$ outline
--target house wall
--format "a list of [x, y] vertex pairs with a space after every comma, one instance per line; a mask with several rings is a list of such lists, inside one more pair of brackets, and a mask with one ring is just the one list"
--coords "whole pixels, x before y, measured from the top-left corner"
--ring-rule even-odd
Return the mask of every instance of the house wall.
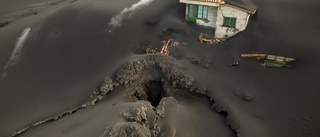
[[189, 14], [188, 16], [189, 11], [188, 13], [189, 9], [189, 4], [186, 4], [186, 11], [185, 16], [185, 20], [189, 20], [188, 19]]
[[197, 0], [179, 0], [179, 3], [191, 4], [198, 5], [203, 5], [217, 7], [220, 5], [219, 3], [215, 2], [199, 1]]
[[[230, 37], [242, 31], [246, 28], [250, 14], [248, 14], [248, 13], [228, 6], [222, 5], [218, 8], [218, 13], [216, 26], [215, 37], [221, 39], [225, 39]], [[223, 19], [224, 15], [226, 17], [231, 17], [236, 18], [236, 27], [234, 28], [224, 27], [223, 24]]]
[[208, 16], [207, 20], [199, 19], [196, 20], [196, 24], [204, 26], [206, 26], [214, 28], [216, 27], [216, 23], [217, 19], [218, 8], [216, 7], [210, 7], [212, 6], [208, 7]]

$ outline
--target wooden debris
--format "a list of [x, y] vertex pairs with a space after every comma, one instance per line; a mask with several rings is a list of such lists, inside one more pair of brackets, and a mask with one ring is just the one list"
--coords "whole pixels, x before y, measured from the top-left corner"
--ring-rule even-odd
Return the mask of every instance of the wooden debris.
[[294, 58], [292, 58], [280, 56], [273, 55], [263, 54], [241, 54], [241, 57], [251, 57], [255, 58], [259, 60], [267, 60], [265, 59], [279, 62], [291, 62], [297, 60]]
[[261, 66], [266, 67], [291, 67], [288, 65], [284, 62], [280, 62], [269, 60], [265, 60], [262, 64], [261, 62]]
[[152, 52], [152, 49], [150, 45], [146, 50], [147, 55], [148, 54]]
[[218, 44], [222, 42], [222, 41], [218, 39], [213, 37], [213, 36], [207, 34], [201, 33], [200, 34], [197, 39], [199, 42], [209, 44]]
[[148, 54], [153, 53], [160, 53], [162, 54], [169, 55], [169, 50], [168, 50], [170, 46], [178, 46], [182, 44], [184, 45], [188, 45], [187, 44], [186, 42], [179, 42], [172, 40], [174, 39], [170, 39], [166, 41], [167, 40], [164, 40], [162, 41], [163, 45], [161, 49], [161, 50], [157, 48], [154, 48], [154, 49], [150, 46], [146, 49], [146, 53]]
[[169, 51], [168, 50], [169, 44], [172, 44], [174, 42], [172, 41], [174, 40], [170, 39], [166, 42], [164, 42], [164, 45], [161, 50], [160, 53], [164, 54], [169, 55]]
[[241, 57], [253, 57], [259, 60], [263, 60], [266, 59], [267, 55], [268, 54], [241, 54]]
[[263, 54], [241, 54], [241, 57], [254, 58], [256, 58], [258, 60], [264, 60], [264, 62], [260, 64], [262, 65], [260, 66], [267, 67], [289, 67], [291, 66], [287, 65], [289, 62], [296, 61], [296, 60], [297, 59], [293, 58], [286, 57], [273, 55]]

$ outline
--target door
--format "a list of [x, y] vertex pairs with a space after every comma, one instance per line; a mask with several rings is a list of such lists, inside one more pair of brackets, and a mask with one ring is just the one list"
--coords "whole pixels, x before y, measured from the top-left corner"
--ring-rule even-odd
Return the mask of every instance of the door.
[[189, 4], [187, 5], [189, 5], [188, 10], [188, 21], [190, 21], [196, 23], [196, 20], [198, 12], [198, 6], [197, 5]]

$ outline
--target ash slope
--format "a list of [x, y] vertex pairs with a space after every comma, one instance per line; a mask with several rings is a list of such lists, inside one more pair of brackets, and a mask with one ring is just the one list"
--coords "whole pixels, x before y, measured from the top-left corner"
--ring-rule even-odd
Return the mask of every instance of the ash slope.
[[[179, 40], [188, 42], [190, 45], [171, 48], [171, 55], [180, 61], [185, 73], [191, 77], [198, 83], [206, 87], [209, 91], [208, 95], [220, 104], [221, 108], [229, 113], [230, 119], [241, 136], [251, 137], [260, 136], [318, 136], [319, 132], [319, 91], [319, 63], [315, 63], [320, 56], [319, 41], [319, 28], [317, 22], [313, 20], [318, 17], [317, 6], [319, 2], [315, 0], [309, 0], [302, 2], [297, 0], [285, 1], [253, 1], [259, 9], [246, 30], [218, 46], [209, 46], [193, 42], [198, 32], [197, 26], [184, 22], [184, 5], [177, 5], [178, 1], [170, 0], [161, 1], [157, 0], [147, 7], [143, 8], [130, 18], [123, 22], [122, 26], [109, 34], [107, 23], [113, 15], [117, 14], [125, 7], [130, 7], [135, 1], [96, 1], [80, 1], [51, 15], [39, 24], [34, 26], [29, 39], [25, 43], [25, 55], [21, 62], [8, 71], [8, 76], [1, 86], [1, 124], [1, 136], [8, 136], [16, 130], [42, 118], [48, 117], [83, 103], [104, 77], [110, 75], [134, 53], [138, 53], [150, 44], [161, 46], [160, 39], [173, 37]], [[297, 58], [290, 69], [265, 69], [260, 67], [257, 61], [243, 58], [239, 67], [231, 67], [230, 63], [238, 59], [240, 53], [266, 53], [293, 57]], [[211, 60], [211, 65], [206, 69], [190, 63], [185, 59], [189, 57]], [[84, 126], [90, 126], [83, 122], [77, 123], [75, 118], [75, 125], [70, 125], [69, 133]], [[117, 112], [108, 109], [106, 113]], [[173, 29], [175, 33], [165, 33]], [[253, 97], [250, 101], [246, 100], [247, 97]], [[191, 114], [199, 110], [190, 111]], [[204, 124], [197, 121], [199, 125]], [[99, 125], [89, 124], [95, 126]]]
[[[233, 132], [227, 126], [224, 116], [213, 111], [210, 105], [215, 102], [210, 102], [206, 95], [206, 90], [200, 88], [194, 83], [193, 79], [180, 72], [181, 68], [178, 61], [165, 55], [159, 54], [147, 55], [138, 56], [124, 64], [114, 75], [106, 78], [99, 88], [99, 92], [91, 96], [100, 96], [99, 102], [94, 107], [92, 103], [87, 104], [83, 110], [79, 110], [71, 115], [69, 115], [48, 124], [44, 124], [30, 129], [22, 135], [29, 136], [110, 136], [140, 136], [138, 137], [170, 136], [235, 136]], [[73, 127], [75, 123], [79, 123], [77, 127]], [[90, 125], [95, 125], [94, 128]]]

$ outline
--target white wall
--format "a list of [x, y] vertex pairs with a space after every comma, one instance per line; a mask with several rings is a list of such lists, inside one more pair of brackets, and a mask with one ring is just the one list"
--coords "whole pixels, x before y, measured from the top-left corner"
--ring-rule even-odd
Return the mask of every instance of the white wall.
[[[246, 27], [248, 22], [248, 18], [251, 16], [248, 13], [240, 10], [229, 7], [230, 6], [221, 5], [218, 9], [218, 13], [216, 26], [215, 37], [221, 39], [228, 38], [244, 30], [245, 30]], [[236, 21], [236, 26], [235, 28], [223, 27], [223, 17], [230, 17], [237, 18]]]
[[218, 8], [216, 7], [208, 7], [208, 16], [207, 20], [199, 19], [196, 20], [196, 24], [204, 26], [212, 27], [215, 28], [216, 26], [217, 16]]
[[[208, 6], [208, 19], [206, 20], [200, 19], [196, 19], [196, 24], [209, 27], [216, 28], [215, 33], [215, 38], [224, 39], [228, 38], [246, 29], [250, 15], [246, 12], [228, 6], [222, 5], [218, 6], [220, 7], [216, 7]], [[231, 28], [222, 26], [223, 24], [223, 17], [231, 17], [236, 18], [236, 26], [235, 28]], [[188, 4], [186, 4], [186, 21], [188, 18]]]
[[185, 16], [185, 20], [188, 20], [188, 15], [189, 17], [188, 12], [189, 8], [188, 10], [189, 6], [189, 4], [186, 4], [186, 11]]

